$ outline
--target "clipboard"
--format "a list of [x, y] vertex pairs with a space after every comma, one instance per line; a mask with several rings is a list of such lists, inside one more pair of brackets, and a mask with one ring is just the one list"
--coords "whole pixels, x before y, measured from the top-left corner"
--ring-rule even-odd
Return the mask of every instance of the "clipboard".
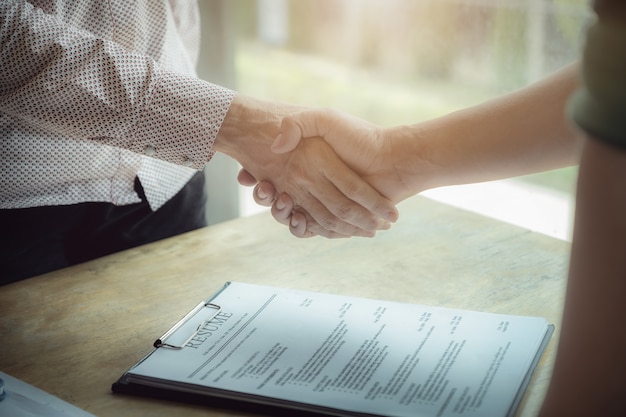
[[[154, 348], [158, 348], [163, 347], [173, 349], [183, 349], [198, 333], [202, 328], [205, 325], [215, 318], [216, 315], [222, 310], [220, 306], [209, 301], [204, 301], [200, 303], [180, 320], [164, 334], [153, 343]], [[165, 342], [174, 334], [182, 328], [200, 312], [206, 308], [213, 309], [214, 311], [208, 318], [204, 318], [184, 341], [176, 345]]]
[[[293, 409], [272, 405], [248, 402], [215, 396], [211, 396], [143, 385], [130, 383], [122, 376], [119, 380], [113, 383], [111, 387], [112, 391], [117, 394], [129, 395], [211, 407], [270, 416], [275, 417], [293, 417]], [[222, 311], [222, 306], [212, 301], [232, 283], [227, 281], [223, 287], [209, 298], [199, 303], [160, 337], [153, 342], [153, 350], [141, 359], [138, 364], [145, 360], [157, 349], [162, 348], [176, 350], [183, 350], [188, 343], [198, 334], [201, 329]], [[328, 417], [327, 413], [303, 410], [298, 410], [298, 415], [302, 417]]]
[[[123, 374], [111, 387], [114, 392], [272, 415], [334, 416], [357, 417], [415, 415], [453, 415], [452, 403], [475, 408], [469, 411], [504, 417], [513, 416], [555, 327], [542, 318], [490, 313], [303, 291], [234, 282], [227, 282], [215, 295], [200, 303], [153, 343], [153, 350]], [[419, 400], [432, 392], [440, 395], [428, 404]], [[473, 394], [467, 397], [458, 387], [464, 387]], [[381, 391], [393, 386], [394, 393]], [[409, 394], [417, 400], [409, 403]], [[449, 407], [446, 413], [437, 412]]]
[[[177, 322], [167, 331], [153, 342], [153, 348], [167, 348], [177, 350], [181, 350], [198, 334], [202, 327], [215, 318], [222, 310], [221, 306], [212, 301], [231, 284], [227, 281], [222, 288], [206, 300], [202, 301]], [[195, 317], [200, 315], [200, 318]]]

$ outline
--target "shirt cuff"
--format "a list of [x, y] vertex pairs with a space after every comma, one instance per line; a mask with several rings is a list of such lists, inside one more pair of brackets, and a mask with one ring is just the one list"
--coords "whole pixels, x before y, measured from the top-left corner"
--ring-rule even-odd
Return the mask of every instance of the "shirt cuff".
[[132, 151], [199, 170], [210, 160], [213, 154], [212, 147], [221, 126], [235, 94], [234, 91], [209, 83], [192, 76], [188, 76], [159, 68], [155, 73], [157, 79], [146, 105], [140, 114], [133, 131], [131, 149]]

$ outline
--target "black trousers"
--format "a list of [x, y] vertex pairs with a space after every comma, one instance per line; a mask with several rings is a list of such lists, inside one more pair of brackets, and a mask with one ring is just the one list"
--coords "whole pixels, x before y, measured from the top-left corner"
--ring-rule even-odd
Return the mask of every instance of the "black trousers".
[[139, 180], [135, 180], [135, 189], [143, 201], [125, 206], [118, 206], [108, 203], [83, 203], [65, 206], [53, 206], [0, 210], [0, 285], [16, 281], [68, 266], [206, 226], [205, 208], [206, 198], [204, 174], [199, 171], [180, 192], [158, 210], [153, 212], [148, 204]]

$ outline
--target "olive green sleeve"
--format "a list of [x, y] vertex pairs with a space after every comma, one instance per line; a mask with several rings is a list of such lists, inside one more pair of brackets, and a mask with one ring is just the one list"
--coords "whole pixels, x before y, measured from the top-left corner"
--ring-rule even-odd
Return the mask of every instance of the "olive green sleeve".
[[567, 112], [570, 118], [583, 130], [591, 136], [626, 150], [626, 23], [622, 24], [619, 20], [607, 21], [600, 20], [591, 26], [588, 32], [581, 65], [581, 83], [579, 87], [569, 100]]

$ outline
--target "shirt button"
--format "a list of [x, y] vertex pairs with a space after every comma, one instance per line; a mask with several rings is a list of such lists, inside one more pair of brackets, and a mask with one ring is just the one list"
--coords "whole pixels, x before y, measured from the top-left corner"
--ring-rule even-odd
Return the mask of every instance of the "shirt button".
[[192, 167], [194, 164], [193, 160], [189, 159], [185, 159], [183, 162], [183, 165], [187, 167]]
[[144, 154], [148, 156], [154, 156], [156, 152], [155, 148], [151, 145], [148, 145], [144, 147]]

